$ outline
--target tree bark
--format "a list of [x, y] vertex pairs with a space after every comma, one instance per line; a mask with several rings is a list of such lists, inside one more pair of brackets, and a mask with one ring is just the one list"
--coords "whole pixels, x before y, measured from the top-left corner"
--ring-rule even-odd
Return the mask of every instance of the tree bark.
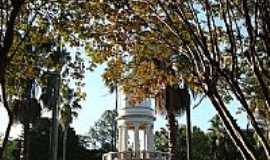
[[58, 158], [58, 130], [59, 124], [58, 120], [59, 114], [59, 104], [60, 84], [60, 77], [58, 74], [57, 79], [58, 77], [57, 82], [55, 89], [55, 96], [57, 96], [56, 98], [56, 102], [53, 107], [52, 116], [52, 137], [51, 150], [52, 148], [51, 156], [51, 160], [57, 160]]
[[[34, 120], [33, 119], [32, 115], [28, 115], [28, 112], [31, 111], [32, 103], [31, 105], [32, 91], [33, 80], [30, 79], [27, 83], [27, 91], [26, 95], [27, 101], [27, 106], [24, 107], [26, 107], [24, 113], [20, 113], [23, 114], [23, 123], [24, 135], [23, 133], [24, 139], [24, 144], [23, 142], [24, 147], [23, 154], [24, 160], [30, 160], [30, 152], [29, 154], [30, 148], [30, 121]], [[31, 112], [30, 114], [32, 114]]]
[[175, 116], [175, 114], [171, 112], [168, 112], [167, 116], [168, 120], [169, 134], [169, 149], [171, 156], [171, 160], [176, 160], [176, 156], [177, 150], [176, 151], [177, 141], [177, 124]]
[[187, 120], [186, 124], [187, 122], [186, 137], [187, 153], [187, 160], [192, 160], [192, 148], [191, 139], [192, 133], [191, 135], [192, 130], [191, 125], [191, 117], [190, 106], [186, 106], [186, 122]]
[[12, 4], [13, 8], [11, 12], [9, 17], [8, 18], [6, 25], [6, 30], [4, 38], [3, 45], [1, 48], [0, 53], [2, 57], [5, 57], [5, 59], [3, 59], [3, 62], [7, 64], [8, 63], [4, 60], [9, 60], [8, 55], [10, 49], [13, 43], [14, 37], [14, 30], [16, 22], [16, 18], [18, 17], [19, 13], [24, 2], [24, 0], [20, 0], [18, 1], [12, 1]]
[[63, 141], [63, 160], [66, 160], [66, 156], [67, 146], [68, 130], [68, 128], [67, 126], [64, 130]]
[[8, 125], [6, 129], [3, 142], [2, 147], [2, 149], [0, 151], [0, 160], [2, 160], [4, 151], [5, 151], [6, 147], [8, 143], [8, 140], [10, 133], [13, 122], [13, 114], [9, 108], [7, 99], [6, 94], [5, 81], [5, 77], [4, 70], [5, 72], [4, 68], [1, 69], [3, 69], [2, 71], [4, 72], [0, 72], [4, 75], [0, 75], [1, 77], [0, 81], [2, 94], [2, 101], [3, 105], [7, 112], [9, 118], [8, 121]]
[[52, 156], [52, 160], [57, 160], [58, 154], [58, 107], [57, 105], [53, 107], [52, 118], [53, 116], [52, 125], [52, 144], [51, 142], [52, 146], [51, 147], [52, 151], [51, 156]]

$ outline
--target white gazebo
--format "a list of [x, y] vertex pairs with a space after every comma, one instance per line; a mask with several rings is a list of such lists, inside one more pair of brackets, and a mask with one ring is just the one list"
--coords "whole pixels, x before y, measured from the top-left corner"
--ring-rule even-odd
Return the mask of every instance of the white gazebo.
[[136, 104], [130, 104], [129, 101], [131, 97], [124, 94], [120, 94], [119, 99], [119, 103], [120, 109], [118, 113], [117, 121], [118, 135], [118, 141], [117, 146], [118, 152], [110, 152], [103, 155], [103, 160], [169, 160], [170, 158], [169, 154], [155, 151], [154, 142], [154, 132], [153, 130], [155, 118], [154, 110], [151, 107], [151, 100], [147, 99], [140, 103]]

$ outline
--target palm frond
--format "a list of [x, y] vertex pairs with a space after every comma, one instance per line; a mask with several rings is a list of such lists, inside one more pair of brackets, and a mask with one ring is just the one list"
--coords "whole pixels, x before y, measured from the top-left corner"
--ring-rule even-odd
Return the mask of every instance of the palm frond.
[[186, 85], [182, 88], [179, 87], [179, 85], [175, 85], [171, 86], [167, 85], [166, 89], [161, 90], [155, 97], [155, 108], [157, 113], [161, 115], [165, 115], [169, 112], [173, 113], [177, 116], [181, 116], [185, 113], [186, 109], [186, 107], [190, 107], [190, 103], [191, 103], [189, 91]]

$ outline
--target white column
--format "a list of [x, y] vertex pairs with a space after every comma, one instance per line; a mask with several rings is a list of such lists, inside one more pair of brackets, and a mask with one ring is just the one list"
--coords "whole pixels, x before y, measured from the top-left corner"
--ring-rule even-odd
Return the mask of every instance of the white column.
[[152, 125], [148, 125], [147, 130], [148, 131], [147, 134], [147, 151], [154, 151], [154, 136], [153, 129], [153, 125], [151, 124]]
[[137, 124], [133, 126], [135, 127], [134, 130], [134, 145], [135, 143], [134, 147], [134, 151], [136, 152], [140, 151], [140, 147], [139, 136], [139, 125]]
[[123, 132], [122, 127], [123, 126], [119, 126], [118, 129], [119, 135], [118, 139], [118, 143], [117, 148], [118, 146], [118, 151], [120, 151], [121, 152], [123, 147], [122, 146], [122, 140], [123, 134], [122, 130]]
[[122, 134], [123, 138], [123, 142], [122, 151], [127, 151], [128, 149], [128, 130], [127, 126], [124, 126], [123, 129], [122, 133], [123, 131], [123, 136]]
[[147, 149], [147, 128], [145, 128], [144, 131], [144, 151], [148, 150]]

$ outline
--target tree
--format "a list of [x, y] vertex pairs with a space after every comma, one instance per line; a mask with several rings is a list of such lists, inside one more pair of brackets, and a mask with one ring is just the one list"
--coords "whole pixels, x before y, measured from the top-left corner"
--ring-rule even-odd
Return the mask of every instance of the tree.
[[[210, 151], [209, 138], [208, 134], [204, 132], [198, 127], [194, 126], [193, 128], [192, 139], [193, 140], [192, 143], [193, 148], [192, 153], [192, 158], [198, 160], [196, 159], [208, 160], [212, 160], [213, 158], [213, 156]], [[233, 152], [230, 154], [234, 154], [234, 152]], [[232, 144], [231, 146], [233, 146]]]
[[[199, 127], [195, 126], [194, 125], [192, 135], [193, 139], [192, 144], [193, 148], [193, 152], [191, 152], [191, 157], [192, 157], [197, 160], [205, 160], [230, 159], [234, 159], [238, 160], [242, 159], [240, 153], [236, 150], [235, 146], [231, 142], [223, 127], [223, 129], [224, 137], [219, 139], [219, 144], [218, 146], [214, 146], [215, 152], [211, 152], [213, 141], [213, 136], [212, 132], [203, 132]], [[186, 145], [186, 131], [187, 129], [185, 125], [181, 126], [179, 126], [178, 130], [177, 147], [179, 148], [177, 151], [176, 158], [179, 159], [186, 159], [187, 155], [187, 150], [185, 149]], [[155, 133], [155, 146], [157, 151], [168, 152], [168, 133], [165, 128], [161, 128], [160, 130]], [[220, 128], [223, 125], [221, 124]]]
[[94, 148], [98, 147], [103, 149], [104, 152], [108, 152], [114, 149], [113, 143], [114, 139], [114, 133], [115, 135], [114, 128], [116, 115], [115, 111], [108, 110], [104, 112], [101, 117], [98, 121], [94, 123], [94, 126], [89, 129], [89, 139], [90, 137], [92, 147]]
[[[20, 11], [21, 12], [25, 9], [24, 6], [24, 2], [23, 0], [21, 1], [4, 1], [6, 2], [1, 1], [1, 16], [0, 14], [1, 22], [1, 34], [0, 38], [1, 44], [0, 43], [1, 57], [0, 64], [1, 90], [2, 94], [1, 94], [4, 106], [7, 111], [9, 118], [9, 122], [6, 130], [5, 137], [3, 143], [3, 150], [4, 150], [8, 140], [9, 134], [13, 120], [12, 110], [8, 107], [7, 95], [6, 88], [6, 84], [7, 80], [6, 78], [8, 73], [7, 71], [9, 67], [8, 65], [10, 64], [15, 52], [17, 52], [17, 45], [23, 42], [23, 38], [20, 37], [18, 31], [22, 31], [21, 33], [27, 33], [23, 35], [28, 35], [28, 27], [25, 28], [27, 28], [26, 32], [22, 32], [26, 31], [18, 25], [16, 25], [19, 21], [23, 22], [25, 17], [29, 18], [30, 18], [30, 14], [26, 14], [24, 15], [26, 16], [19, 20]], [[1, 151], [0, 154], [0, 158], [2, 158], [2, 155], [3, 151]], [[30, 25], [32, 24], [32, 20], [30, 20]], [[15, 33], [17, 32], [18, 34]]]
[[[158, 93], [155, 98], [156, 102], [156, 110], [161, 113], [165, 113], [168, 119], [168, 124], [170, 132], [170, 141], [169, 145], [170, 147], [170, 151], [172, 155], [172, 159], [174, 159], [174, 155], [176, 155], [176, 145], [177, 125], [176, 116], [181, 116], [184, 112], [186, 113], [187, 133], [186, 131], [187, 137], [186, 141], [187, 147], [187, 159], [190, 160], [191, 158], [191, 126], [190, 105], [190, 96], [188, 88], [186, 83], [182, 80], [182, 83], [181, 81], [176, 84], [172, 86], [168, 85], [165, 89], [161, 90], [161, 93]], [[166, 72], [168, 74], [174, 76], [177, 74], [178, 67], [173, 64], [165, 64], [168, 62], [158, 59], [154, 59], [155, 64], [162, 70]]]
[[[53, 130], [51, 134], [53, 138], [51, 149], [52, 155], [54, 159], [57, 159], [58, 151], [57, 147], [58, 141], [58, 124], [59, 106], [62, 105], [61, 116], [61, 124], [64, 129], [64, 139], [66, 139], [62, 142], [66, 144], [66, 142], [69, 125], [72, 121], [73, 117], [77, 116], [76, 110], [81, 109], [80, 101], [84, 100], [86, 95], [81, 89], [85, 84], [81, 82], [84, 77], [85, 68], [83, 59], [81, 57], [79, 52], [74, 55], [74, 60], [72, 60], [72, 55], [68, 52], [66, 50], [62, 50], [59, 56], [58, 63], [59, 67], [57, 73], [47, 73], [45, 76], [49, 78], [43, 87], [43, 93], [40, 98], [46, 107], [53, 110], [52, 115], [53, 120], [52, 127], [53, 125]], [[70, 76], [74, 80], [75, 84], [75, 89], [70, 88], [71, 83], [70, 80]], [[63, 155], [67, 155], [65, 153], [65, 148], [63, 151]]]
[[76, 118], [78, 115], [77, 110], [81, 108], [81, 105], [78, 103], [82, 97], [76, 97], [76, 93], [72, 89], [67, 86], [64, 86], [62, 90], [62, 105], [60, 115], [61, 113], [60, 122], [64, 133], [63, 134], [63, 160], [66, 160], [67, 140], [68, 136], [68, 130], [74, 118]]
[[170, 151], [167, 149], [169, 149], [168, 142], [168, 137], [167, 132], [165, 128], [160, 128], [160, 131], [156, 131], [155, 134], [154, 140], [155, 144], [155, 147], [157, 151], [166, 152]]
[[208, 130], [210, 131], [210, 137], [212, 152], [215, 159], [218, 159], [221, 157], [218, 158], [217, 151], [216, 152], [217, 148], [221, 145], [222, 137], [223, 139], [225, 135], [224, 134], [224, 129], [222, 125], [222, 123], [219, 117], [217, 115], [215, 116], [210, 120], [211, 126]]
[[179, 96], [183, 99], [181, 105], [181, 106], [185, 108], [186, 118], [186, 137], [187, 153], [187, 160], [191, 160], [192, 158], [192, 140], [192, 133], [191, 116], [191, 111], [190, 94], [189, 92], [186, 84], [184, 84], [184, 86], [179, 94], [181, 95]]
[[41, 106], [38, 101], [35, 97], [35, 94], [33, 88], [34, 84], [34, 80], [25, 79], [17, 77], [19, 78], [15, 81], [14, 79], [13, 82], [9, 81], [9, 83], [14, 83], [14, 86], [8, 88], [8, 93], [12, 93], [8, 96], [10, 96], [8, 100], [10, 108], [9, 108], [12, 112], [12, 121], [16, 123], [20, 123], [23, 125], [24, 139], [23, 148], [24, 146], [24, 157], [25, 159], [29, 159], [29, 153], [28, 155], [29, 145], [29, 140], [30, 142], [29, 135], [30, 125], [34, 123], [40, 117], [41, 113]]
[[[60, 62], [58, 60], [55, 56], [58, 55], [54, 52], [49, 54], [47, 58], [42, 57], [48, 53], [43, 53], [51, 50], [49, 48], [43, 48], [37, 45], [34, 50], [28, 52], [25, 59], [28, 55], [30, 59], [34, 54], [36, 60], [41, 60], [36, 63], [31, 63], [30, 69], [38, 70], [30, 74], [31, 79], [24, 75], [20, 75], [21, 73], [15, 70], [18, 69], [14, 67], [9, 68], [12, 72], [14, 69], [17, 74], [17, 81], [14, 81], [14, 76], [10, 76], [8, 80], [8, 93], [11, 98], [9, 98], [10, 103], [14, 101], [14, 106], [12, 103], [9, 105], [12, 112], [12, 116], [15, 120], [21, 122], [24, 126], [25, 139], [24, 148], [25, 157], [29, 157], [28, 151], [27, 147], [30, 139], [28, 138], [29, 128], [29, 124], [34, 122], [35, 118], [34, 117], [38, 118], [40, 114], [41, 106], [40, 106], [36, 96], [33, 92], [38, 87], [42, 88], [40, 101], [41, 99], [43, 102], [43, 107], [47, 107], [49, 109], [55, 108], [57, 99], [52, 99], [52, 97], [57, 98], [57, 85], [58, 80], [57, 75], [53, 74], [48, 74], [47, 70], [52, 70], [55, 66], [60, 66]], [[76, 91], [74, 91], [74, 97], [72, 102], [74, 107], [80, 108], [79, 102], [84, 99], [85, 95], [80, 89], [84, 84], [81, 82], [76, 82], [82, 80], [84, 72], [84, 65], [79, 53], [77, 53], [74, 55], [68, 52], [64, 52], [65, 59], [64, 64], [61, 65], [65, 67], [63, 70], [63, 78], [67, 78], [62, 80], [63, 86], [68, 85], [67, 77], [71, 76], [76, 83], [74, 87]], [[72, 56], [75, 56], [74, 60], [70, 60]], [[42, 50], [42, 52], [36, 52], [36, 50]], [[30, 71], [25, 72], [29, 74]], [[49, 63], [55, 63], [53, 65]], [[19, 68], [21, 66], [16, 66]]]
[[178, 126], [177, 125], [176, 116], [182, 115], [185, 111], [187, 115], [187, 128], [188, 126], [187, 133], [187, 153], [187, 158], [190, 159], [191, 134], [190, 109], [189, 111], [190, 103], [190, 99], [188, 91], [186, 86], [182, 88], [179, 87], [179, 85], [174, 85], [173, 87], [169, 86], [167, 86], [162, 96], [162, 93], [157, 95], [156, 100], [156, 105], [157, 111], [161, 113], [165, 113], [166, 116], [168, 120], [169, 131], [169, 144], [170, 152], [172, 155], [172, 159], [176, 159], [177, 147], [177, 130]]
[[[15, 94], [10, 92], [10, 88], [14, 88], [14, 79], [20, 79], [22, 76], [25, 79], [35, 77], [48, 68], [52, 69], [57, 68], [57, 64], [53, 63], [49, 59], [55, 57], [53, 53], [56, 40], [60, 35], [66, 42], [69, 41], [70, 46], [78, 46], [78, 40], [74, 36], [74, 29], [71, 34], [70, 26], [65, 28], [66, 30], [61, 29], [59, 26], [63, 26], [67, 22], [66, 15], [72, 15], [78, 13], [75, 12], [78, 8], [77, 2], [67, 3], [64, 1], [48, 1], [44, 2], [38, 1], [32, 1], [18, 0], [19, 1], [6, 0], [8, 1], [0, 0], [0, 28], [1, 32], [0, 37], [0, 71], [1, 99], [8, 114], [9, 120], [8, 126], [7, 126], [3, 143], [3, 148], [0, 152], [0, 158], [2, 158], [3, 152], [8, 141], [9, 134], [13, 121], [13, 112], [9, 105], [8, 99]], [[33, 50], [34, 54], [28, 54], [29, 50]], [[67, 9], [75, 6], [74, 11]]]
[[[51, 122], [52, 120], [48, 118], [39, 118], [33, 126], [30, 131], [30, 136], [31, 140], [30, 145], [30, 160], [46, 160], [50, 159], [50, 153], [49, 149], [50, 143], [50, 134]], [[96, 154], [87, 149], [88, 148], [83, 146], [87, 145], [87, 141], [83, 141], [81, 140], [81, 136], [76, 134], [75, 130], [71, 127], [69, 127], [68, 132], [68, 137], [67, 146], [70, 146], [67, 148], [67, 152], [66, 159], [69, 160], [78, 160], [78, 159], [82, 160], [93, 159], [95, 158], [91, 158], [96, 156]], [[58, 148], [60, 153], [63, 151], [63, 133], [60, 127], [59, 128], [60, 132], [59, 137], [59, 146]], [[62, 159], [62, 155], [58, 154], [58, 159]]]
[[[144, 97], [146, 93], [155, 94], [156, 91], [163, 87], [164, 82], [180, 81], [178, 79], [185, 79], [187, 83], [193, 84], [207, 95], [221, 118], [226, 130], [243, 157], [245, 159], [256, 159], [252, 148], [243, 132], [237, 124], [227, 107], [227, 102], [233, 99], [239, 101], [242, 107], [250, 118], [251, 123], [266, 154], [269, 160], [269, 145], [250, 108], [251, 97], [257, 99], [262, 99], [269, 112], [269, 71], [267, 70], [269, 61], [269, 45], [267, 36], [269, 32], [269, 24], [265, 21], [270, 18], [267, 9], [269, 6], [269, 1], [222, 1], [162, 1], [158, 0], [138, 1], [123, 1], [114, 2], [108, 1], [97, 2], [89, 7], [95, 9], [93, 27], [96, 32], [92, 31], [92, 36], [94, 40], [94, 47], [87, 47], [93, 61], [99, 63], [108, 61], [108, 68], [104, 74], [104, 78], [109, 81], [120, 79], [120, 83], [127, 85], [126, 90], [139, 94]], [[158, 70], [158, 66], [152, 65], [155, 58], [161, 59], [170, 64], [175, 63], [174, 58], [179, 55], [186, 57], [176, 62], [180, 67], [181, 76], [174, 77]], [[193, 65], [187, 68], [183, 61]], [[259, 86], [258, 90], [252, 91], [249, 89]], [[122, 74], [114, 73], [120, 70]], [[138, 88], [132, 90], [135, 86]]]

